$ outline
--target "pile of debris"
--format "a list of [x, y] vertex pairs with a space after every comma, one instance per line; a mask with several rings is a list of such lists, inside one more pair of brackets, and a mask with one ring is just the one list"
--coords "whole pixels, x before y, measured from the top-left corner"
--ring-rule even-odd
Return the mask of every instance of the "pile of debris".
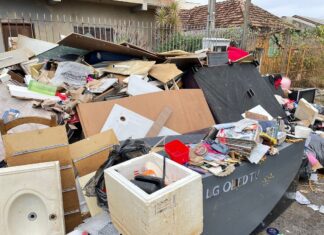
[[[52, 231], [56, 234], [64, 234], [64, 231], [79, 235], [86, 231], [90, 234], [194, 234], [203, 233], [202, 176], [227, 177], [244, 164], [260, 164], [266, 162], [267, 158], [279, 154], [284, 142], [294, 143], [308, 139], [305, 150], [307, 174], [320, 169], [324, 163], [323, 152], [323, 118], [319, 113], [324, 110], [322, 106], [312, 104], [302, 97], [302, 90], [293, 100], [286, 97], [290, 86], [284, 87], [289, 80], [278, 75], [261, 76], [257, 69], [258, 64], [251, 55], [237, 48], [229, 47], [227, 52], [215, 53], [204, 50], [192, 53], [177, 50], [158, 54], [144, 50], [128, 43], [116, 44], [73, 33], [55, 44], [34, 39], [19, 35], [16, 50], [0, 53], [1, 85], [1, 99], [5, 102], [1, 107], [2, 117], [0, 127], [4, 149], [1, 176], [10, 175], [3, 182], [3, 189], [10, 188], [14, 181], [18, 182], [16, 189], [4, 190], [13, 199], [0, 208], [9, 208], [12, 217], [16, 210], [24, 210], [19, 219], [27, 225], [20, 228], [7, 226], [5, 234], [22, 229], [30, 229], [30, 234], [42, 234], [46, 231]], [[44, 124], [51, 127], [35, 130], [30, 123]], [[20, 124], [28, 124], [21, 127], [17, 133], [6, 133]], [[175, 202], [170, 195], [176, 195], [184, 200]], [[44, 214], [50, 214], [49, 223], [43, 220]], [[180, 206], [183, 212], [171, 215]], [[180, 217], [186, 211], [196, 211], [187, 214], [186, 218]], [[31, 221], [38, 222], [30, 226]]]

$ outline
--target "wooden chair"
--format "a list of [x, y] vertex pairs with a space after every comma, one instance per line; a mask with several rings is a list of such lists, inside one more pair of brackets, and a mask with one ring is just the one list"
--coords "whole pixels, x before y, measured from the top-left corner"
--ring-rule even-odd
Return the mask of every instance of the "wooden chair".
[[3, 119], [0, 119], [0, 129], [1, 135], [6, 135], [9, 130], [20, 125], [27, 124], [40, 124], [45, 125], [51, 127], [57, 126], [57, 120], [56, 115], [51, 115], [51, 119], [44, 118], [40, 117], [33, 116], [25, 117], [18, 118], [8, 122], [9, 123], [4, 123]]

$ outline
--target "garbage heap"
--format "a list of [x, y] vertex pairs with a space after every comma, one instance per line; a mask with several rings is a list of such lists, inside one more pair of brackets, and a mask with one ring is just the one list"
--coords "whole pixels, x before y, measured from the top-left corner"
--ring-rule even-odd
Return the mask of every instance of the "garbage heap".
[[21, 221], [26, 226], [6, 226], [5, 235], [24, 231], [30, 234], [45, 234], [48, 230], [56, 234], [85, 234], [175, 234], [201, 234], [206, 225], [203, 221], [203, 189], [202, 184], [204, 177], [228, 177], [244, 165], [262, 166], [267, 164], [267, 160], [280, 155], [281, 149], [299, 142], [304, 145], [302, 176], [307, 178], [311, 173], [321, 169], [324, 162], [323, 106], [314, 104], [315, 89], [290, 90], [290, 79], [277, 74], [262, 77], [258, 71], [258, 63], [251, 54], [230, 46], [226, 52], [219, 53], [203, 50], [193, 53], [177, 50], [161, 53], [154, 53], [128, 43], [116, 44], [91, 37], [72, 33], [55, 44], [19, 35], [16, 50], [0, 53], [1, 139], [1, 164], [2, 188], [9, 201], [0, 205], [16, 221]]

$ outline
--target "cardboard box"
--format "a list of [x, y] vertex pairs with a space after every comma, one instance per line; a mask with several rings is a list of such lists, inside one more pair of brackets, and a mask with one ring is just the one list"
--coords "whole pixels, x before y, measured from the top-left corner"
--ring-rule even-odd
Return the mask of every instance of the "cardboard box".
[[153, 153], [145, 155], [111, 167], [105, 170], [105, 180], [107, 191], [109, 209], [112, 220], [118, 231], [124, 235], [154, 235], [158, 234], [163, 235], [197, 235], [202, 233], [203, 229], [203, 215], [202, 180], [200, 175], [193, 171], [166, 158], [166, 177], [169, 185], [149, 195], [129, 181], [134, 178], [134, 174], [139, 173], [145, 169], [144, 165], [148, 162], [155, 163], [161, 170], [163, 163], [163, 156]]

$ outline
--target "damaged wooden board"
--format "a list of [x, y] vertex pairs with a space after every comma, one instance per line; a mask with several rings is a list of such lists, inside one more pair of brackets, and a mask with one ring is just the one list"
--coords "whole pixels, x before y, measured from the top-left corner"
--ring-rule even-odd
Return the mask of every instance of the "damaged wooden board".
[[149, 75], [160, 81], [165, 84], [166, 83], [173, 79], [177, 78], [178, 76], [182, 74], [182, 71], [178, 69], [176, 65], [175, 64], [171, 64], [165, 63], [167, 64], [159, 64], [153, 65], [153, 66], [149, 72]]
[[107, 159], [111, 150], [113, 145], [120, 144], [113, 130], [110, 129], [106, 131], [77, 142], [69, 146], [70, 150], [71, 157], [73, 161], [73, 163], [77, 170], [79, 176], [83, 176], [92, 172], [96, 171]]
[[75, 33], [71, 33], [71, 34], [67, 36], [58, 42], [59, 45], [69, 46], [70, 47], [82, 49], [90, 51], [96, 51], [94, 50], [102, 51], [106, 51], [118, 54], [128, 55], [133, 56], [139, 58], [145, 58], [153, 60], [161, 60], [161, 57], [157, 55], [153, 55], [152, 53], [147, 53], [146, 51], [128, 47], [122, 45], [116, 44], [110, 42], [79, 34]]
[[33, 52], [25, 48], [21, 48], [23, 49], [19, 49], [6, 52], [0, 53], [0, 69], [3, 68], [14, 65], [24, 62], [28, 61], [30, 57], [31, 57], [35, 54]]
[[17, 45], [17, 49], [24, 48], [26, 48], [33, 52], [36, 55], [38, 55], [50, 50], [58, 46], [58, 44], [53, 43], [41, 40], [35, 39], [21, 35], [19, 33], [18, 38]]
[[117, 62], [113, 64], [110, 64], [104, 71], [115, 74], [128, 75], [147, 75], [149, 71], [155, 63], [155, 61], [149, 61], [135, 60], [131, 60], [129, 61]]
[[5, 150], [6, 154], [6, 161], [9, 166], [15, 166], [29, 164], [52, 161], [59, 161], [61, 166], [71, 165], [71, 161], [67, 138], [66, 131], [64, 126], [59, 126], [37, 130], [30, 131], [19, 133], [9, 134], [2, 136]]
[[157, 120], [158, 117], [161, 111], [165, 106], [169, 106], [173, 112], [171, 116], [166, 123], [165, 127], [167, 127], [175, 131], [183, 134], [184, 133], [191, 132], [210, 127], [215, 124], [214, 120], [201, 90], [197, 89], [181, 89], [183, 90], [166, 91], [118, 99], [116, 100], [92, 103], [78, 104], [77, 109], [78, 113], [84, 133], [86, 137], [99, 133], [103, 126], [114, 105], [117, 104], [133, 111], [151, 120]]

